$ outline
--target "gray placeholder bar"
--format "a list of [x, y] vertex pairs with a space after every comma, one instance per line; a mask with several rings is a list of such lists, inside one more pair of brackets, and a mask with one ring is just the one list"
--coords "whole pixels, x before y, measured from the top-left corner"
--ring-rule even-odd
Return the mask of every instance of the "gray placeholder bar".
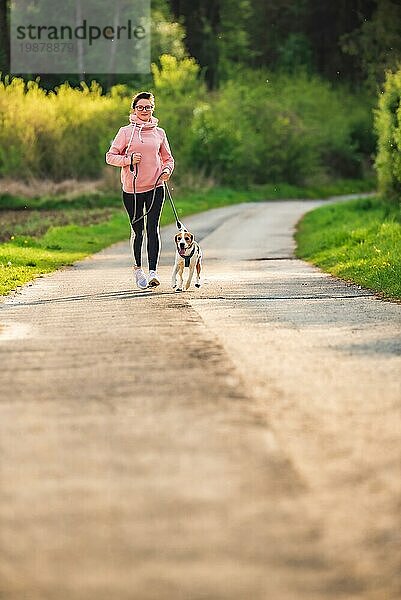
[[79, 74], [92, 73], [122, 74], [127, 73], [150, 73], [150, 0], [65, 0], [59, 3], [52, 0], [11, 0], [11, 72], [15, 74], [30, 73], [75, 73]]

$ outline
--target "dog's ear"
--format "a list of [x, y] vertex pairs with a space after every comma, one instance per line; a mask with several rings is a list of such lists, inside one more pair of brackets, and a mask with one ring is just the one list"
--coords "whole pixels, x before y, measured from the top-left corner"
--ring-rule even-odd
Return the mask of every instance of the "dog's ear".
[[191, 233], [189, 233], [191, 240], [191, 244], [194, 240], [194, 235]]

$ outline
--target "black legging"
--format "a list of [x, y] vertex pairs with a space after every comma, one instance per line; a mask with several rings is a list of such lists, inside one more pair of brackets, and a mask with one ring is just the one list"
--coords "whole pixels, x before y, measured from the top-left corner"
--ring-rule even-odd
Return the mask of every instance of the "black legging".
[[[159, 257], [160, 247], [159, 222], [164, 199], [164, 186], [160, 186], [156, 188], [154, 203], [149, 213], [146, 217], [147, 249], [148, 256], [149, 270], [156, 270]], [[136, 211], [135, 206], [134, 194], [123, 192], [123, 201], [131, 223], [137, 219], [145, 212], [149, 210], [152, 202], [153, 190], [136, 194]], [[131, 248], [136, 267], [142, 266], [142, 250], [144, 227], [144, 219], [142, 218], [131, 227]]]

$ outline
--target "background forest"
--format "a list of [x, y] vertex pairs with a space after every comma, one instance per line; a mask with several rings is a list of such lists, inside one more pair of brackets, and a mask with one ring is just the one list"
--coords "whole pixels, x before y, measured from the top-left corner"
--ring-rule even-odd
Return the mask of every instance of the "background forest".
[[[237, 186], [284, 182], [299, 185], [311, 185], [343, 178], [363, 179], [371, 175], [379, 131], [397, 125], [377, 115], [374, 127], [374, 110], [382, 93], [387, 69], [396, 72], [401, 58], [401, 4], [391, 0], [296, 0], [152, 0], [152, 65], [151, 74], [131, 77], [94, 74], [85, 77], [32, 74], [28, 77], [9, 77], [8, 28], [8, 1], [0, 0], [0, 68], [3, 74], [0, 89], [0, 112], [3, 118], [0, 133], [0, 177], [46, 177], [54, 180], [98, 178], [104, 171], [104, 153], [117, 129], [127, 122], [130, 95], [143, 88], [155, 92], [157, 103], [156, 115], [167, 132], [177, 161], [176, 178], [180, 181], [209, 181]], [[399, 105], [394, 108], [394, 90], [399, 88], [392, 82], [392, 109], [396, 115]], [[380, 161], [392, 148], [382, 147]]]

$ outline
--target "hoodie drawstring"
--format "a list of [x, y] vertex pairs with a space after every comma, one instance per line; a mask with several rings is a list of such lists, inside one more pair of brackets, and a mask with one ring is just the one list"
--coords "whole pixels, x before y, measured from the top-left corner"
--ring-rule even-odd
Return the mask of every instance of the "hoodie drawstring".
[[126, 157], [128, 155], [128, 151], [131, 145], [135, 130], [136, 126], [136, 122], [133, 126], [133, 127], [129, 142], [126, 149], [125, 153]]
[[143, 141], [142, 134], [142, 130], [144, 126], [145, 125], [141, 125], [139, 129], [138, 135], [141, 142], [144, 143]]
[[[128, 145], [126, 149], [125, 154], [127, 156], [132, 142], [137, 125], [135, 122], [133, 125], [132, 131]], [[142, 143], [144, 143], [144, 141], [142, 137], [142, 130], [144, 126], [145, 125], [141, 125], [138, 129], [138, 135], [141, 142]]]

